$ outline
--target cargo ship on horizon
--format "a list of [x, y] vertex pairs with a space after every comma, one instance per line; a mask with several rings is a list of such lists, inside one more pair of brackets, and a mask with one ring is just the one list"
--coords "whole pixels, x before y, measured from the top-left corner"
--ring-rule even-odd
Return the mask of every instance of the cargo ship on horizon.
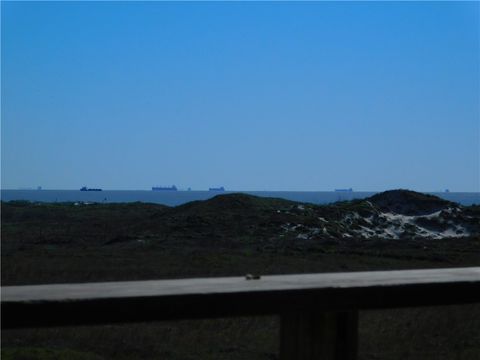
[[173, 185], [169, 187], [160, 186], [156, 186], [152, 187], [152, 191], [178, 191], [177, 187], [174, 185]]
[[79, 190], [82, 191], [102, 191], [102, 189], [98, 188], [88, 188], [85, 186], [84, 186]]
[[225, 189], [222, 185], [221, 187], [213, 187], [209, 188], [209, 191], [218, 191], [222, 192], [226, 190]]
[[347, 190], [347, 188], [343, 189], [339, 188], [341, 189], [336, 189], [333, 191], [338, 192], [353, 192], [353, 189], [352, 188], [348, 188]]

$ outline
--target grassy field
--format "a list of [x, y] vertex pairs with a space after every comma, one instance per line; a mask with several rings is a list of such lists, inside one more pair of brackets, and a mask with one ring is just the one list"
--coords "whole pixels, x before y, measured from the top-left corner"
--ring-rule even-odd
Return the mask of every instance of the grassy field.
[[[277, 213], [277, 209], [289, 208], [293, 203], [283, 200], [237, 197], [217, 200], [187, 204], [174, 209], [152, 204], [35, 204], [23, 202], [2, 203], [2, 284], [7, 285], [239, 275], [250, 273], [268, 274], [475, 266], [480, 266], [480, 237], [435, 240], [417, 239], [406, 240], [321, 238], [308, 240], [277, 236], [280, 222], [293, 221], [307, 223], [313, 220], [304, 214]], [[2, 359], [277, 359], [278, 318], [274, 317], [260, 317], [66, 328], [11, 330], [2, 332]], [[360, 359], [480, 359], [480, 305], [430, 308], [363, 312], [360, 316]], [[332, 212], [332, 208], [315, 210]]]

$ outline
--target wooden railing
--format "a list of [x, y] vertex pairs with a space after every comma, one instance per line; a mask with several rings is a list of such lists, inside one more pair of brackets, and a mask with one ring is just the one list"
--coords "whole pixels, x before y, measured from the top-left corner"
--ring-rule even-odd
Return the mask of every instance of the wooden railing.
[[1, 296], [2, 318], [2, 328], [39, 327], [133, 322], [278, 314], [281, 318], [280, 345], [280, 359], [356, 359], [357, 350], [358, 310], [372, 309], [473, 303], [480, 302], [480, 267], [465, 268], [424, 270], [336, 273], [248, 277], [214, 278], [172, 280], [19, 286], [3, 287]]

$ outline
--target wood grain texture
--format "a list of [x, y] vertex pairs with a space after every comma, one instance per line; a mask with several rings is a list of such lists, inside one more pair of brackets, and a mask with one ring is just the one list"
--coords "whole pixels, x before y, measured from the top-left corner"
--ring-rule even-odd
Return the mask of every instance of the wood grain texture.
[[322, 311], [348, 311], [364, 309], [430, 305], [441, 305], [480, 302], [480, 267], [467, 268], [339, 273], [263, 276], [257, 280], [247, 280], [243, 277], [97, 283], [24, 286], [3, 287], [1, 296], [2, 306], [2, 328], [46, 326], [136, 322], [196, 318], [210, 318], [232, 316], [298, 313], [311, 310]]

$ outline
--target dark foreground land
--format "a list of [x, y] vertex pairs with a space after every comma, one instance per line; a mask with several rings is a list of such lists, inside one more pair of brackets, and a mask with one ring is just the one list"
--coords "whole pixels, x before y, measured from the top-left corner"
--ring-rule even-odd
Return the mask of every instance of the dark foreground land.
[[[10, 285], [242, 275], [249, 273], [267, 274], [480, 266], [480, 206], [462, 207], [440, 199], [409, 192], [391, 192], [366, 200], [322, 206], [233, 194], [171, 208], [145, 203], [121, 204], [39, 204], [24, 202], [2, 203], [2, 286]], [[2, 359], [277, 359], [278, 318], [265, 317], [68, 328], [10, 330], [2, 332]], [[360, 359], [480, 359], [480, 305], [364, 312], [360, 313]]]

